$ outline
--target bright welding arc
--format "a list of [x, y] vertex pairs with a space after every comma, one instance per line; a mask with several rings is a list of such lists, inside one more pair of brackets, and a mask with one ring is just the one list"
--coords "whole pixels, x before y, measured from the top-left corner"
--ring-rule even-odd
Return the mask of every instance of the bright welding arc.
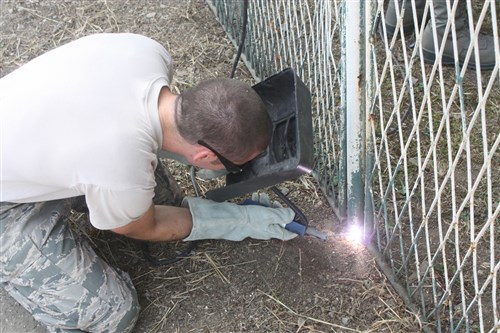
[[347, 239], [351, 242], [356, 244], [360, 244], [363, 243], [364, 237], [364, 235], [363, 228], [357, 224], [350, 224], [348, 227], [347, 231], [345, 234]]

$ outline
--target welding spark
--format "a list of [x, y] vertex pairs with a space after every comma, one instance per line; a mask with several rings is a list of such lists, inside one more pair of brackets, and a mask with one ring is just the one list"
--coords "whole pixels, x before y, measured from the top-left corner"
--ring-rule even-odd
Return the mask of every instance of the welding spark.
[[350, 241], [357, 244], [361, 244], [363, 242], [364, 236], [363, 230], [359, 225], [355, 224], [351, 224], [348, 228], [348, 229], [346, 233], [346, 238]]

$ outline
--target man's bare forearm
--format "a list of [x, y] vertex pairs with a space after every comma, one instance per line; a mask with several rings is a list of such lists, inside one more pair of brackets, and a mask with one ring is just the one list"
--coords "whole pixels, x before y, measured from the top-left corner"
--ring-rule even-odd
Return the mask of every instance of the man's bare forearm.
[[[158, 233], [156, 234], [161, 238], [155, 240], [159, 241], [172, 240], [180, 240], [186, 238], [191, 233], [192, 225], [192, 217], [188, 208], [175, 207], [171, 206], [155, 206], [155, 219]], [[155, 239], [150, 239], [154, 241]]]
[[192, 218], [189, 209], [185, 208], [170, 206], [156, 206], [152, 205], [144, 215], [138, 220], [132, 222], [125, 226], [113, 229], [114, 232], [136, 239], [152, 241], [163, 241], [180, 240], [186, 238], [191, 233], [192, 225]]

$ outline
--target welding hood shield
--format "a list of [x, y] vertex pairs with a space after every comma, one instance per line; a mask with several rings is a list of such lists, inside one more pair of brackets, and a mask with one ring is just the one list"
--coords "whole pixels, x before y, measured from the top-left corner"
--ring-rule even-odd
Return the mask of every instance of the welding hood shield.
[[288, 68], [252, 86], [262, 99], [271, 118], [273, 125], [273, 135], [265, 155], [246, 164], [242, 172], [226, 175], [226, 187], [217, 188], [206, 192], [206, 198], [220, 202], [254, 192], [260, 189], [275, 185], [287, 180], [293, 179], [312, 171], [314, 165], [312, 120], [311, 109], [311, 95], [309, 90], [292, 69]]

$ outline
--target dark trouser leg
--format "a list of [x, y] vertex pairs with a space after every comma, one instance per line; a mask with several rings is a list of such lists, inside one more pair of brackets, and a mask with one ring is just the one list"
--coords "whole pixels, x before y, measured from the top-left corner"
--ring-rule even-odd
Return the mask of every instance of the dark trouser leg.
[[182, 192], [179, 186], [171, 174], [168, 169], [162, 162], [162, 160], [158, 160], [158, 165], [155, 171], [155, 177], [156, 183], [155, 192], [155, 196], [153, 200], [155, 204], [159, 205], [163, 205], [180, 206], [183, 196]]

